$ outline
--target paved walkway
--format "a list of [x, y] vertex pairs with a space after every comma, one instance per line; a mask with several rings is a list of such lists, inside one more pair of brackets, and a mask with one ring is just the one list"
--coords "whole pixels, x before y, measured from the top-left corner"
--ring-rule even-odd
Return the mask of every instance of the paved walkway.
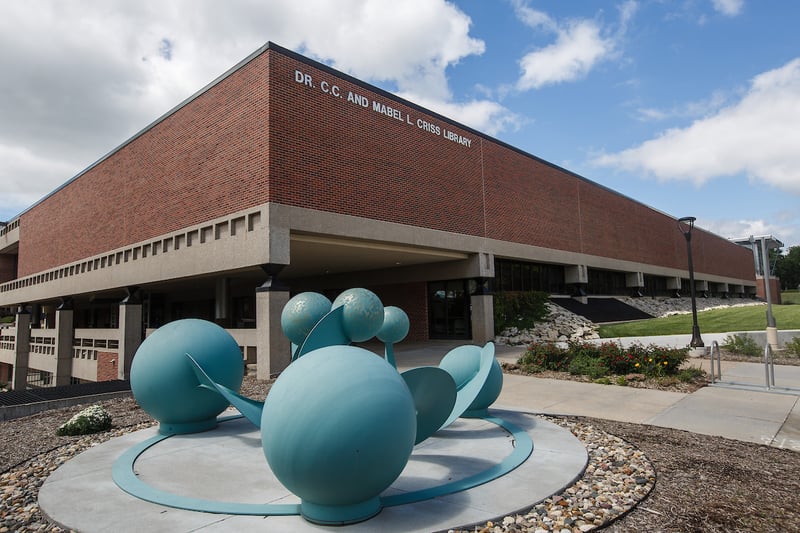
[[[775, 386], [770, 392], [765, 389], [766, 378], [763, 364], [722, 361], [722, 384], [703, 388], [691, 394], [540, 378], [505, 374], [502, 394], [494, 406], [535, 413], [584, 416], [665, 427], [800, 451], [800, 367], [775, 365]], [[443, 341], [396, 346], [397, 365], [404, 368], [436, 364], [455, 343]], [[500, 361], [515, 362], [524, 351], [523, 347], [498, 346], [496, 356]], [[709, 360], [689, 359], [691, 364], [709, 369]], [[726, 385], [729, 381], [739, 384], [735, 389]]]

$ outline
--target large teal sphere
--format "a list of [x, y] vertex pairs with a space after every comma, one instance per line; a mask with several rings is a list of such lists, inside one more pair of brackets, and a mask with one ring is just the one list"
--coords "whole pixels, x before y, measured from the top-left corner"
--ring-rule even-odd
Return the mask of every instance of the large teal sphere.
[[[447, 371], [453, 378], [459, 391], [465, 387], [470, 381], [476, 377], [480, 369], [481, 359], [481, 348], [477, 346], [465, 345], [452, 349], [441, 361], [439, 367]], [[492, 359], [491, 368], [487, 377], [476, 396], [468, 407], [468, 411], [476, 411], [485, 410], [494, 403], [501, 393], [503, 382], [503, 376], [501, 367], [496, 359]]]
[[370, 339], [378, 333], [384, 321], [384, 307], [379, 298], [372, 292], [363, 288], [354, 288], [343, 291], [332, 303], [333, 308], [343, 306], [343, 325], [345, 333], [354, 342], [362, 342]]
[[331, 310], [332, 304], [330, 300], [322, 294], [311, 292], [304, 292], [292, 297], [283, 308], [281, 315], [281, 326], [284, 333], [294, 344], [301, 345], [315, 325]]
[[242, 356], [239, 346], [230, 334], [218, 325], [207, 321], [195, 319], [185, 319], [169, 323], [159, 328], [142, 343], [136, 353], [132, 363], [130, 375], [131, 388], [136, 400], [147, 413], [160, 422], [160, 431], [167, 434], [176, 433], [188, 433], [210, 429], [216, 426], [216, 416], [226, 409], [229, 402], [216, 392], [198, 386], [199, 382], [187, 353], [193, 357], [213, 381], [236, 391], [241, 387], [244, 371]]
[[272, 471], [284, 486], [302, 499], [302, 513], [312, 521], [346, 523], [365, 519], [378, 512], [379, 508], [361, 505], [365, 502], [378, 502], [378, 495], [392, 484], [405, 467], [414, 446], [416, 434], [416, 417], [414, 401], [403, 379], [393, 367], [376, 355], [359, 347], [336, 345], [313, 350], [291, 364], [274, 383], [266, 400], [262, 414], [262, 447]]
[[384, 309], [384, 317], [383, 324], [375, 336], [381, 341], [387, 343], [397, 343], [403, 340], [408, 334], [410, 327], [410, 322], [406, 313], [400, 308], [393, 306], [386, 306]]

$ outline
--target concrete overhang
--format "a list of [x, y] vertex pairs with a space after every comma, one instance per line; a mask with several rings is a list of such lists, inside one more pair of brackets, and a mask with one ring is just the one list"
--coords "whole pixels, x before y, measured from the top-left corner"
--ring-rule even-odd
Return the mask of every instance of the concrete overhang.
[[370, 271], [468, 259], [468, 253], [366, 240], [361, 240], [310, 234], [294, 233], [290, 237], [291, 263], [281, 271], [280, 278], [285, 280], [338, 274], [363, 271]]

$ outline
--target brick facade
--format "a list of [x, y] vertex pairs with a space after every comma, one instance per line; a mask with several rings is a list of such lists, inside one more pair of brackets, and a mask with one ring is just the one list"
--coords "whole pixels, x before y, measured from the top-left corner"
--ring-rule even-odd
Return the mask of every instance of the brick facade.
[[118, 379], [118, 370], [119, 354], [115, 352], [105, 352], [99, 351], [97, 355], [97, 381], [109, 381]]
[[132, 140], [22, 215], [20, 227], [19, 272], [20, 277], [76, 260], [266, 202], [269, 194], [268, 173], [268, 54], [263, 54]]
[[17, 277], [17, 263], [16, 265], [17, 255], [10, 255], [0, 254], [0, 283], [12, 280]]
[[4, 363], [0, 363], [0, 384], [4, 385], [10, 383], [12, 379], [13, 367], [12, 365]]
[[[252, 206], [272, 202], [560, 250], [685, 270], [685, 243], [672, 218], [592, 182], [450, 121], [273, 45], [244, 64], [22, 215], [20, 227], [19, 273], [21, 277]], [[696, 272], [753, 280], [752, 252], [699, 229], [694, 235], [693, 250]]]

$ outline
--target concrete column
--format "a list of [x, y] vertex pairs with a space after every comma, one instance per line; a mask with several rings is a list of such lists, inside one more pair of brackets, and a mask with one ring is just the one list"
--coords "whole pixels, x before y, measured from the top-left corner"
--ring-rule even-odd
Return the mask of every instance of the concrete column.
[[565, 283], [572, 286], [573, 290], [572, 297], [577, 300], [585, 304], [588, 300], [586, 294], [586, 289], [588, 285], [588, 267], [585, 265], [573, 265], [569, 266], [565, 266]]
[[289, 299], [289, 291], [257, 291], [256, 296], [257, 355], [257, 380], [267, 380], [273, 375], [281, 372], [291, 363], [291, 347], [289, 339], [283, 333], [280, 323], [281, 312]]
[[642, 297], [642, 290], [644, 286], [644, 274], [641, 272], [627, 272], [626, 275], [626, 288], [631, 289], [632, 296], [637, 297]]
[[676, 297], [680, 297], [681, 283], [681, 277], [666, 277], [666, 286], [668, 290], [673, 291], [673, 295]]
[[72, 369], [74, 331], [73, 324], [73, 310], [58, 308], [55, 313], [55, 343], [56, 369], [54, 378], [55, 386], [62, 386], [69, 385]]
[[136, 351], [143, 340], [142, 321], [142, 305], [139, 303], [129, 303], [124, 301], [120, 304], [119, 311], [119, 329], [120, 335], [118, 365], [118, 379], [129, 379], [131, 364]]
[[256, 289], [256, 304], [257, 380], [268, 380], [271, 376], [281, 372], [291, 363], [291, 345], [289, 340], [283, 333], [280, 323], [280, 317], [283, 309], [290, 299], [289, 289], [277, 279], [277, 275], [284, 265], [276, 264], [261, 265], [268, 277], [267, 281]]
[[699, 297], [708, 298], [709, 284], [707, 280], [695, 280], [695, 289], [698, 294], [699, 292]]
[[493, 294], [474, 294], [470, 296], [471, 312], [471, 319], [472, 339], [474, 343], [481, 346], [494, 339]]
[[230, 279], [225, 277], [216, 279], [215, 294], [215, 322], [222, 327], [230, 327]]
[[25, 390], [27, 386], [27, 382], [30, 345], [30, 325], [31, 317], [27, 312], [21, 311], [16, 314], [15, 349], [15, 359], [11, 384], [12, 390]]

